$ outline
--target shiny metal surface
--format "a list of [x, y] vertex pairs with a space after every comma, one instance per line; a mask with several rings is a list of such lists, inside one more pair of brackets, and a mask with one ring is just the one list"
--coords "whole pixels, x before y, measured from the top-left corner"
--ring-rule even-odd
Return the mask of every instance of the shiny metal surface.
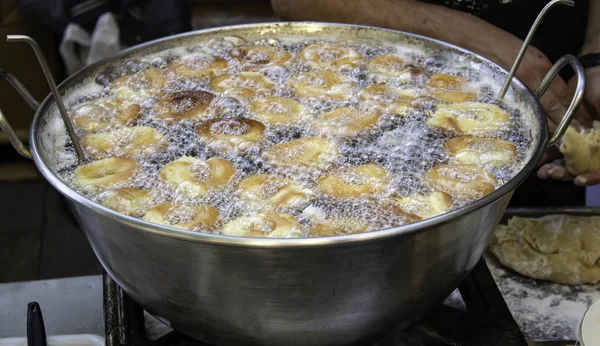
[[[538, 132], [534, 132], [533, 151], [529, 161], [515, 177], [490, 195], [449, 213], [413, 224], [363, 234], [307, 239], [277, 239], [243, 238], [196, 233], [153, 224], [116, 213], [89, 200], [66, 185], [56, 174], [50, 160], [51, 150], [44, 141], [44, 129], [48, 120], [48, 110], [55, 106], [50, 96], [45, 99], [32, 124], [30, 138], [34, 161], [46, 179], [67, 198], [100, 261], [107, 271], [124, 290], [147, 310], [181, 332], [210, 343], [221, 345], [241, 344], [298, 345], [362, 345], [389, 329], [404, 326], [417, 319], [445, 298], [473, 268], [486, 247], [491, 233], [500, 220], [514, 189], [535, 170], [548, 140], [546, 119], [537, 98], [516, 78], [511, 88], [521, 100], [530, 106]], [[253, 39], [285, 35], [392, 42], [406, 40], [418, 42], [429, 48], [450, 50], [480, 64], [481, 69], [496, 72], [501, 79], [509, 73], [487, 60], [465, 50], [436, 40], [395, 31], [363, 26], [319, 23], [276, 23], [247, 25], [199, 31], [151, 42], [131, 49], [110, 60], [93, 64], [68, 79], [58, 87], [65, 92], [115, 64], [162, 49], [209, 39], [236, 36]]]
[[28, 36], [22, 35], [7, 35], [7, 42], [25, 42], [32, 48], [39, 62], [55, 101], [69, 136], [80, 161], [85, 161], [85, 155], [74, 130], [71, 120], [62, 101], [62, 97], [57, 87], [49, 67], [44, 57], [41, 49], [35, 40]]
[[572, 0], [553, 0], [548, 2], [544, 8], [540, 12], [536, 18], [529, 31], [517, 55], [508, 75], [498, 96], [499, 99], [502, 99], [505, 95], [508, 89], [511, 84], [514, 77], [529, 45], [530, 45], [531, 41], [541, 22], [550, 9], [556, 5], [561, 4], [573, 7], [576, 3]]
[[555, 145], [562, 137], [566, 131], [571, 121], [583, 99], [586, 80], [584, 68], [576, 57], [571, 55], [566, 55], [562, 57], [554, 64], [535, 90], [534, 95], [539, 99], [543, 96], [552, 81], [558, 74], [561, 69], [568, 64], [575, 70], [577, 78], [577, 83], [575, 92], [572, 100], [566, 112], [546, 145], [548, 147]]

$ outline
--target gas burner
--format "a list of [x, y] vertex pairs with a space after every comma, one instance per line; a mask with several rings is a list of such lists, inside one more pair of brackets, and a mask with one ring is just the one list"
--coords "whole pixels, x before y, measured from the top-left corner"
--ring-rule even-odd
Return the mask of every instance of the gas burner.
[[[481, 259], [470, 274], [459, 287], [458, 290], [466, 308], [445, 303], [432, 310], [427, 316], [404, 330], [393, 332], [373, 344], [375, 346], [527, 346], [525, 339], [512, 316], [484, 260]], [[176, 331], [172, 331], [154, 340], [148, 340], [145, 336], [143, 311], [105, 272], [104, 277], [104, 298], [106, 346], [212, 346], [192, 339]]]

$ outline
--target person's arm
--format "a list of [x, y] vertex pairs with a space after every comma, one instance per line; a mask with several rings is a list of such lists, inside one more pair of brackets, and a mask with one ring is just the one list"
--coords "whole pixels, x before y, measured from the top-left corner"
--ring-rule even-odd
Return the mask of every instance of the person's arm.
[[[411, 0], [270, 0], [275, 12], [285, 20], [306, 20], [351, 23], [384, 27], [418, 34], [442, 40], [470, 50], [487, 58], [508, 69], [510, 68], [523, 42], [513, 35], [469, 14], [439, 6]], [[534, 47], [530, 47], [527, 52], [516, 75], [533, 90], [552, 65], [543, 53]], [[558, 100], [566, 85], [560, 78], [556, 78], [542, 101], [550, 117], [555, 122], [559, 121], [564, 114], [565, 108]]]
[[595, 53], [600, 53], [600, 0], [590, 0], [589, 6], [588, 17], [588, 23], [586, 33], [585, 40], [580, 53], [582, 54]]

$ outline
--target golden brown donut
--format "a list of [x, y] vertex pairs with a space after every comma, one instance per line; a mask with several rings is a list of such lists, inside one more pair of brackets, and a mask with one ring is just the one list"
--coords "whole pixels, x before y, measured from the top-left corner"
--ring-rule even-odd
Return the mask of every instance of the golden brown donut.
[[211, 78], [226, 73], [228, 69], [228, 63], [225, 59], [205, 54], [200, 54], [190, 54], [177, 59], [168, 64], [167, 68], [172, 71], [177, 75], [178, 75], [190, 78]]
[[437, 99], [452, 103], [457, 103], [470, 101], [474, 100], [477, 96], [476, 92], [462, 90], [466, 83], [467, 82], [463, 78], [451, 75], [441, 74], [434, 74], [429, 81], [429, 94]]
[[295, 208], [306, 203], [314, 196], [312, 191], [288, 179], [266, 174], [255, 174], [244, 179], [239, 183], [237, 193], [240, 198], [253, 201], [264, 202], [277, 207], [288, 208]]
[[306, 47], [300, 51], [299, 58], [307, 63], [311, 67], [315, 69], [335, 69], [333, 70], [354, 68], [364, 62], [364, 59], [361, 53], [351, 48], [328, 43], [321, 43], [319, 44], [313, 44]]
[[138, 188], [125, 187], [125, 188], [112, 189], [102, 192], [97, 198], [98, 202], [104, 206], [125, 215], [134, 216], [142, 215], [145, 210], [150, 199], [150, 191]]
[[221, 97], [228, 97], [236, 99], [242, 101], [248, 102], [256, 96], [256, 92], [248, 88], [238, 87], [235, 87], [227, 89], [220, 94]]
[[188, 119], [198, 119], [206, 116], [212, 101], [215, 96], [214, 94], [200, 90], [187, 90], [185, 91], [172, 92], [159, 99], [159, 100], [154, 108], [156, 118], [168, 124], [176, 123]]
[[228, 89], [235, 88], [246, 88], [251, 90], [257, 94], [264, 95], [270, 94], [276, 88], [276, 83], [259, 73], [253, 72], [243, 72], [235, 74], [226, 74], [213, 78], [210, 83], [210, 89], [221, 94]]
[[302, 229], [300, 224], [293, 215], [286, 213], [269, 210], [265, 212], [258, 214], [245, 215], [230, 221], [223, 226], [222, 233], [229, 236], [248, 237], [279, 238], [294, 238], [302, 236]]
[[274, 124], [286, 124], [295, 122], [305, 117], [306, 111], [300, 103], [294, 99], [274, 96], [268, 96], [268, 97], [257, 99], [251, 102], [250, 109], [260, 120]]
[[166, 70], [162, 70], [157, 68], [151, 68], [131, 75], [124, 75], [117, 78], [111, 82], [112, 94], [119, 98], [137, 101], [149, 96], [156, 96], [162, 93], [166, 85], [168, 85], [169, 79], [167, 75]]
[[118, 157], [112, 157], [94, 161], [87, 164], [80, 166], [74, 171], [76, 184], [83, 187], [110, 187], [126, 181], [133, 178], [138, 168], [137, 164], [134, 160]]
[[96, 132], [105, 130], [111, 128], [117, 128], [134, 124], [141, 115], [140, 111], [141, 107], [138, 105], [122, 99], [112, 98], [101, 98], [89, 101], [76, 106], [71, 112], [70, 115], [73, 120], [75, 126], [79, 129], [85, 132]]
[[448, 212], [452, 207], [452, 197], [446, 193], [438, 191], [435, 191], [428, 195], [415, 195], [404, 197], [397, 197], [392, 200], [394, 207], [399, 208], [402, 213], [406, 214], [415, 219], [420, 220], [427, 219]]
[[458, 162], [464, 164], [473, 164], [486, 167], [499, 167], [515, 161], [517, 157], [517, 149], [515, 145], [508, 141], [500, 139], [482, 138], [467, 135], [450, 139], [445, 143], [443, 148], [445, 152], [452, 156]]
[[496, 179], [488, 172], [476, 165], [464, 164], [445, 164], [436, 166], [427, 172], [426, 177], [429, 184], [436, 189], [447, 193], [452, 196], [466, 198], [470, 199], [475, 198], [480, 198], [493, 192], [497, 183]]
[[373, 226], [362, 220], [355, 218], [327, 218], [327, 219], [316, 221], [313, 225], [312, 229], [310, 232], [310, 236], [315, 237], [337, 236], [355, 234], [367, 232], [373, 230]]
[[318, 179], [318, 185], [324, 193], [337, 197], [361, 197], [384, 193], [388, 188], [388, 184], [390, 180], [389, 172], [384, 168], [374, 163], [369, 163], [364, 165], [347, 167], [335, 170], [328, 173], [324, 176]]
[[332, 161], [336, 156], [338, 152], [337, 146], [333, 143], [320, 138], [306, 137], [275, 145], [265, 150], [264, 155], [265, 159], [272, 165], [277, 166], [297, 166], [311, 168], [324, 168], [330, 166]]
[[245, 71], [257, 71], [264, 67], [278, 65], [282, 65], [289, 61], [292, 57], [290, 53], [280, 48], [272, 46], [241, 46], [243, 47], [238, 47], [231, 50], [230, 55], [241, 63]]
[[197, 132], [202, 139], [207, 142], [209, 146], [217, 148], [246, 150], [261, 141], [264, 137], [265, 126], [261, 122], [246, 118], [215, 118], [206, 121], [199, 125]]
[[144, 220], [154, 223], [178, 228], [191, 231], [200, 232], [210, 232], [214, 231], [218, 224], [220, 215], [218, 210], [212, 206], [204, 204], [198, 205], [175, 204], [170, 202], [163, 202], [148, 209], [143, 217]]
[[322, 136], [328, 137], [329, 136], [352, 137], [369, 130], [375, 127], [379, 119], [379, 113], [363, 111], [350, 107], [341, 107], [329, 112], [321, 115], [313, 121], [312, 130]]
[[509, 122], [509, 116], [507, 112], [495, 105], [476, 102], [466, 102], [462, 103], [452, 104], [447, 105], [443, 104], [439, 104], [434, 114], [427, 121], [431, 126], [455, 133], [473, 134], [484, 133], [492, 133], [498, 131]]
[[199, 159], [194, 157], [184, 156], [165, 165], [160, 172], [160, 178], [165, 182], [190, 197], [200, 197], [206, 194], [210, 191], [224, 186], [229, 183], [236, 170], [232, 163], [226, 159], [218, 158], [211, 158], [205, 161]]
[[356, 88], [356, 83], [349, 78], [341, 74], [328, 71], [319, 71], [313, 72], [300, 73], [292, 77], [288, 82], [298, 95], [302, 97], [318, 97], [330, 100], [339, 101], [347, 100], [351, 98]]
[[411, 102], [418, 96], [416, 92], [413, 91], [380, 84], [371, 84], [360, 93], [360, 101], [370, 102], [376, 104], [388, 113], [398, 115], [406, 115], [412, 107]]
[[166, 141], [161, 133], [154, 128], [143, 126], [135, 126], [131, 127], [127, 127], [107, 132], [86, 135], [81, 138], [81, 144], [87, 155], [93, 159], [98, 159], [110, 156], [115, 156], [132, 158], [142, 156], [151, 155], [159, 151], [167, 145]]

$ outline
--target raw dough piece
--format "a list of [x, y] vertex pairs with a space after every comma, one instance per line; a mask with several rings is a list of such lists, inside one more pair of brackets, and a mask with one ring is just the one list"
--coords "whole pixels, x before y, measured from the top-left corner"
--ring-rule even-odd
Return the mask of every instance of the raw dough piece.
[[538, 219], [514, 217], [508, 221], [508, 226], [500, 225], [494, 234], [490, 246], [490, 250], [499, 260], [502, 264], [526, 276], [568, 285], [593, 284], [600, 282], [600, 217], [589, 217], [557, 215], [550, 215]]
[[561, 140], [560, 151], [564, 155], [566, 166], [571, 174], [577, 175], [594, 170], [600, 169], [600, 122], [594, 120], [593, 128], [579, 132], [570, 126]]

